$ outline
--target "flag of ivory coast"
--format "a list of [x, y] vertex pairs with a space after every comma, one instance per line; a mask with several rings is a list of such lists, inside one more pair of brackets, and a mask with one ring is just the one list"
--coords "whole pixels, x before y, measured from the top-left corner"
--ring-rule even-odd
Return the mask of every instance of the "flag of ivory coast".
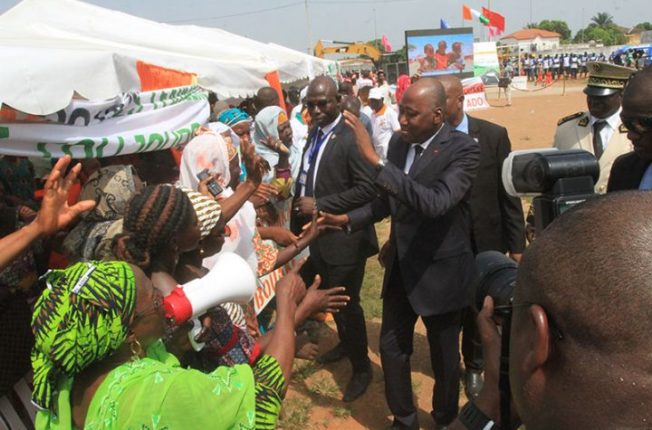
[[488, 18], [483, 15], [478, 11], [469, 7], [470, 6], [464, 5], [463, 6], [463, 19], [466, 20], [473, 20], [473, 17], [475, 17], [484, 25], [488, 25], [490, 21]]

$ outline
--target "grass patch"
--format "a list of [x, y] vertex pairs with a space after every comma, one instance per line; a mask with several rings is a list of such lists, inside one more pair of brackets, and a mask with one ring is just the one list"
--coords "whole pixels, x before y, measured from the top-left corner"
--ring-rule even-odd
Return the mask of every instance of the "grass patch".
[[346, 407], [336, 407], [334, 411], [334, 413], [335, 417], [341, 419], [345, 419], [350, 417], [352, 413], [351, 409]]
[[331, 380], [323, 377], [319, 377], [309, 384], [307, 388], [313, 394], [319, 395], [325, 397], [334, 398], [338, 398], [339, 390], [336, 384]]
[[312, 404], [310, 400], [298, 398], [293, 398], [289, 399], [286, 399], [283, 403], [282, 413], [278, 422], [278, 428], [285, 430], [303, 430], [305, 429], [310, 417], [310, 412]]
[[[380, 296], [384, 274], [384, 269], [380, 266], [377, 255], [369, 258], [366, 265], [365, 275], [361, 291], [361, 302], [365, 315], [365, 319], [369, 320], [375, 318], [381, 318], [382, 314], [382, 302]], [[380, 248], [386, 242], [389, 236], [390, 228], [390, 224], [389, 219], [380, 222], [375, 225]]]
[[293, 368], [292, 378], [292, 382], [302, 382], [319, 370], [321, 368], [317, 362], [310, 360], [295, 360]]

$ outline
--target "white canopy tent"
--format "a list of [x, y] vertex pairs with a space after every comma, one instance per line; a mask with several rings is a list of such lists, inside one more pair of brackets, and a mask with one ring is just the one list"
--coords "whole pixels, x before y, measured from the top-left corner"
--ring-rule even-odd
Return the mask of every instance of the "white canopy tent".
[[215, 29], [163, 24], [73, 0], [24, 0], [0, 17], [0, 50], [5, 58], [0, 74], [0, 102], [5, 103], [22, 112], [38, 115], [46, 115], [66, 107], [75, 93], [89, 99], [106, 99], [134, 89], [137, 84], [134, 65], [137, 60], [196, 74], [200, 85], [217, 93], [222, 98], [250, 96], [259, 88], [268, 84], [264, 78], [266, 74], [278, 69], [282, 80], [287, 81], [310, 76], [309, 63], [316, 75], [323, 73], [329, 64], [318, 58], [311, 64], [301, 53], [284, 48], [271, 48], [265, 44]]

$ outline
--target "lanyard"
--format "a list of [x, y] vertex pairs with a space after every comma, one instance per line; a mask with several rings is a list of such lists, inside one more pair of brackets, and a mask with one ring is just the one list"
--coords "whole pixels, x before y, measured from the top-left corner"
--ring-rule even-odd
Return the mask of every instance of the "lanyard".
[[324, 142], [328, 139], [332, 132], [332, 130], [327, 133], [323, 134], [322, 138], [318, 139], [319, 132], [316, 134], [313, 140], [313, 144], [312, 144], [309, 152], [308, 161], [308, 166], [305, 166], [305, 171], [307, 172], [316, 160], [320, 149]]

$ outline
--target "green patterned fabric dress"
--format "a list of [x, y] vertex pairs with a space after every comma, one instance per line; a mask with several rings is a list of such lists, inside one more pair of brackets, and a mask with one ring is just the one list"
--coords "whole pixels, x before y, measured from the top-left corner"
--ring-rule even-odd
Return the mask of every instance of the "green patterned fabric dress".
[[[264, 355], [253, 369], [247, 365], [237, 365], [233, 367], [220, 367], [208, 374], [194, 370], [181, 368], [176, 357], [166, 351], [160, 342], [149, 348], [147, 358], [123, 364], [109, 373], [96, 392], [90, 404], [85, 423], [85, 430], [107, 429], [162, 430], [189, 429], [256, 429], [275, 428], [281, 402], [280, 389], [284, 381], [276, 360]], [[36, 429], [68, 430], [72, 428], [70, 393], [72, 386], [72, 378], [61, 383], [55, 401], [56, 416], [48, 411], [37, 413]]]

